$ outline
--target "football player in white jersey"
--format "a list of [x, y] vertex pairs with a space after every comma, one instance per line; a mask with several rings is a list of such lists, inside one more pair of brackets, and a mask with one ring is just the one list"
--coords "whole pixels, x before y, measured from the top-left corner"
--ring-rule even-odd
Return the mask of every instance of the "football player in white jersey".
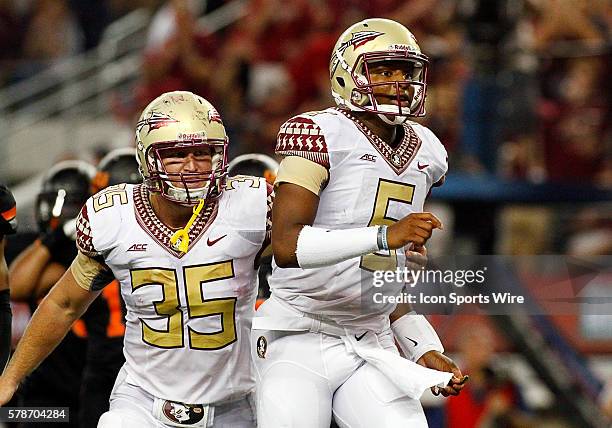
[[[443, 183], [447, 167], [446, 150], [432, 132], [408, 118], [423, 116], [428, 62], [410, 31], [392, 20], [368, 19], [349, 27], [336, 42], [330, 64], [331, 88], [338, 107], [294, 116], [281, 126], [275, 151], [284, 157], [277, 176], [273, 231], [274, 269], [270, 281], [272, 296], [257, 311], [253, 324], [252, 352], [256, 368], [258, 402], [258, 423], [260, 427], [328, 427], [332, 416], [341, 427], [421, 427], [427, 425], [419, 398], [429, 386], [444, 395], [458, 394], [466, 378], [447, 356], [433, 328], [423, 316], [413, 313], [409, 304], [379, 303], [368, 300], [374, 290], [373, 272], [390, 270], [427, 259], [424, 245], [434, 230], [443, 226], [433, 214], [421, 212], [430, 189]], [[405, 288], [403, 283], [384, 284], [386, 294], [393, 295]], [[401, 357], [394, 341], [398, 343], [405, 357]]]
[[0, 382], [0, 405], [8, 401], [19, 383], [50, 351], [106, 284], [111, 273], [119, 282], [127, 310], [124, 349], [126, 363], [119, 373], [110, 398], [110, 410], [100, 417], [98, 427], [255, 427], [255, 417], [250, 398], [254, 385], [249, 345], [251, 324], [257, 290], [256, 279], [258, 257], [269, 236], [272, 192], [265, 179], [246, 176], [227, 177], [227, 137], [220, 115], [208, 101], [189, 92], [178, 91], [165, 94], [148, 104], [136, 126], [137, 158], [144, 183], [140, 185], [122, 184], [108, 187], [89, 199], [79, 215], [77, 227], [78, 255], [69, 269], [40, 306]]

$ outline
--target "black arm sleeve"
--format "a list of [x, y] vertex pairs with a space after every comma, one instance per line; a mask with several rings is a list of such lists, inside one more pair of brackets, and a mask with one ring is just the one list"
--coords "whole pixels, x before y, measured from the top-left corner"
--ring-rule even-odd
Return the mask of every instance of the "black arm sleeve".
[[11, 347], [11, 337], [12, 315], [10, 304], [10, 290], [6, 289], [7, 290], [0, 290], [0, 373], [4, 368], [10, 355]]

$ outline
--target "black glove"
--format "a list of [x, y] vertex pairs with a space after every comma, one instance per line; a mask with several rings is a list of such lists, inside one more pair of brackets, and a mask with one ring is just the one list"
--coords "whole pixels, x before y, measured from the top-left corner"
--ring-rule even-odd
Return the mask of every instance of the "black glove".
[[47, 247], [52, 254], [58, 252], [60, 252], [68, 248], [75, 246], [75, 242], [65, 235], [64, 229], [61, 224], [55, 229], [46, 233], [41, 236], [41, 241], [43, 245]]
[[12, 315], [10, 303], [10, 292], [7, 288], [6, 290], [0, 290], [0, 372], [4, 369], [10, 355], [11, 347], [11, 327]]
[[41, 236], [41, 243], [48, 248], [51, 254], [51, 260], [59, 263], [65, 267], [69, 267], [77, 252], [76, 242], [66, 235], [65, 229], [64, 225], [60, 225], [55, 229], [46, 233]]
[[17, 226], [16, 211], [16, 205], [14, 197], [8, 188], [4, 185], [0, 185], [0, 238], [5, 235], [16, 233]]

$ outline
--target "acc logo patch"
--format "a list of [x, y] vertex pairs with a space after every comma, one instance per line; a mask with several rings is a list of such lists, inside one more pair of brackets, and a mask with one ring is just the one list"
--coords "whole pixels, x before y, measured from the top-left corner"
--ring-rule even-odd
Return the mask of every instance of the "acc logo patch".
[[264, 336], [260, 336], [257, 340], [256, 344], [257, 354], [259, 358], [265, 359], [265, 355], [267, 351], [267, 341], [265, 337]]
[[360, 160], [364, 160], [372, 162], [376, 162], [376, 156], [371, 154], [366, 153], [359, 158]]

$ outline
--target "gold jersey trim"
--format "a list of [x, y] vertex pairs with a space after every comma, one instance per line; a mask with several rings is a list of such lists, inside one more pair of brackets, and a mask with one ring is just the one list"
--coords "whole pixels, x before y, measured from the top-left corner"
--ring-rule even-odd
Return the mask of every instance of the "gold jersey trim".
[[[104, 265], [80, 251], [77, 254], [70, 267], [71, 272], [77, 284], [82, 288], [88, 291], [95, 291], [99, 290], [112, 281], [114, 277]], [[107, 281], [109, 274], [111, 278]]]
[[306, 189], [319, 196], [329, 179], [329, 175], [328, 171], [324, 166], [302, 157], [298, 156], [287, 156], [281, 162], [275, 183], [275, 187], [284, 182], [295, 184]]

